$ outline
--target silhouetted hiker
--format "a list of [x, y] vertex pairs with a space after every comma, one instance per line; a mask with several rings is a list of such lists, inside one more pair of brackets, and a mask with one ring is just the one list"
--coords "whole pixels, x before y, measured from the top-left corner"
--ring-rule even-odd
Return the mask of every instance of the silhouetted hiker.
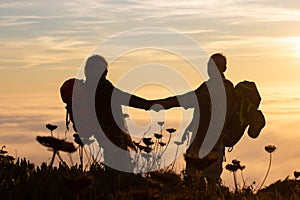
[[[203, 83], [194, 91], [189, 92], [185, 94], [167, 98], [166, 99], [153, 101], [153, 103], [161, 104], [166, 109], [183, 106], [185, 109], [190, 108], [197, 108], [200, 110], [194, 110], [194, 113], [192, 121], [186, 130], [186, 132], [192, 132], [193, 134], [192, 138], [194, 138], [186, 153], [186, 158], [198, 157], [200, 149], [209, 127], [211, 116], [211, 98], [208, 86], [213, 89], [216, 88], [224, 87], [226, 93], [227, 111], [233, 106], [234, 98], [234, 86], [230, 81], [226, 79], [223, 73], [226, 71], [226, 57], [219, 53], [211, 55], [207, 65], [208, 74], [210, 79]], [[222, 164], [224, 153], [224, 147], [220, 138], [219, 140], [208, 156], [212, 155], [216, 161], [209, 167], [200, 171], [194, 163], [192, 159], [186, 159], [186, 172], [189, 179], [195, 178], [200, 176], [203, 180], [203, 182], [205, 177], [208, 181], [218, 181], [222, 172]], [[193, 96], [196, 95], [198, 101], [193, 101]], [[220, 108], [219, 112], [224, 112], [225, 108]], [[222, 122], [214, 122], [218, 124]]]
[[[249, 126], [248, 131], [248, 135], [252, 138], [257, 138], [261, 130], [265, 125], [265, 119], [263, 113], [258, 109], [261, 99], [261, 98], [254, 82], [245, 81], [238, 83], [234, 88], [232, 83], [224, 77], [224, 72], [226, 71], [227, 65], [226, 57], [219, 53], [212, 55], [209, 60], [207, 68], [209, 77], [210, 79], [202, 84], [194, 91], [185, 94], [167, 98], [162, 100], [156, 100], [152, 102], [155, 104], [160, 104], [166, 109], [174, 107], [195, 108], [194, 115], [192, 121], [184, 133], [192, 132], [194, 138], [186, 153], [186, 166], [187, 178], [193, 180], [191, 179], [199, 178], [200, 184], [206, 181], [209, 183], [214, 184], [220, 181], [220, 176], [222, 172], [222, 166], [223, 158], [225, 155], [225, 147], [229, 147], [232, 148], [240, 139], [244, 133], [245, 129]], [[226, 95], [226, 113], [223, 113], [225, 109], [217, 105], [217, 112], [221, 114], [225, 114], [225, 121], [223, 129], [217, 142], [209, 154], [205, 158], [200, 161], [198, 158], [199, 151], [209, 127], [211, 118], [211, 96], [209, 90], [213, 91], [219, 87], [224, 87]], [[200, 163], [205, 161], [209, 162], [214, 159], [216, 161], [204, 170], [202, 166], [196, 166]], [[193, 101], [193, 95], [196, 95], [198, 101]], [[218, 121], [217, 121], [211, 123], [223, 123]], [[219, 80], [220, 75], [222, 79], [220, 82]], [[156, 110], [161, 108], [156, 107]]]
[[[149, 110], [152, 105], [151, 102], [144, 99], [120, 90], [113, 85], [106, 77], [108, 72], [108, 63], [102, 56], [94, 55], [87, 59], [84, 74], [85, 72], [86, 79], [84, 83], [79, 80], [76, 89], [77, 94], [73, 100], [73, 113], [71, 119], [71, 121], [75, 119], [75, 126], [81, 137], [94, 135], [94, 136], [100, 144], [104, 151], [104, 161], [107, 166], [115, 168], [120, 166], [128, 166], [120, 168], [126, 171], [130, 171], [130, 157], [128, 152], [129, 148], [135, 149], [130, 136], [127, 132], [124, 121], [121, 105], [129, 106], [142, 109]], [[82, 85], [84, 89], [82, 92]]]
[[[89, 82], [89, 78], [91, 81], [94, 76], [95, 70], [95, 66], [100, 68], [102, 76], [99, 81], [96, 89], [95, 104], [96, 112], [98, 120], [106, 136], [117, 146], [124, 150], [128, 150], [128, 147], [135, 148], [135, 147], [131, 140], [130, 136], [126, 133], [126, 129], [122, 112], [121, 105], [125, 105], [133, 107], [142, 109], [149, 110], [152, 105], [149, 101], [131, 94], [124, 92], [114, 87], [111, 82], [106, 79], [108, 65], [106, 61], [103, 57], [97, 56], [93, 56], [88, 59], [85, 69], [86, 74], [87, 78], [87, 85]], [[110, 158], [115, 157], [113, 162], [117, 161], [118, 159], [115, 159], [119, 156], [119, 162], [123, 161], [122, 155], [116, 148], [114, 153], [113, 149], [109, 149], [110, 153]]]

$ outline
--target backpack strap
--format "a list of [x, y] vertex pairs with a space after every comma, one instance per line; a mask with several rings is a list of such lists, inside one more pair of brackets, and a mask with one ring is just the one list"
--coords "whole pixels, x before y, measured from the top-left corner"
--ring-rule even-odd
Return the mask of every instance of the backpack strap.
[[71, 121], [70, 118], [70, 114], [67, 108], [67, 106], [65, 107], [66, 111], [65, 123], [67, 132], [69, 131], [69, 125]]

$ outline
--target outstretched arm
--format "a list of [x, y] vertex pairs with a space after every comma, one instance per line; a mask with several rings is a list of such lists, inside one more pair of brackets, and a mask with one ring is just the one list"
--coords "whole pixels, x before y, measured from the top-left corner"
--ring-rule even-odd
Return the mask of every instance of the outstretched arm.
[[149, 101], [145, 99], [126, 92], [119, 89], [114, 86], [110, 81], [106, 80], [101, 89], [101, 90], [105, 90], [101, 93], [103, 93], [107, 92], [110, 96], [111, 94], [111, 104], [116, 105], [121, 105], [148, 110], [149, 110], [152, 105], [151, 101]]
[[[170, 97], [168, 97], [164, 99], [154, 100], [152, 102], [153, 105], [157, 104], [161, 105], [164, 109], [169, 109], [175, 107], [183, 107], [186, 109], [194, 107], [197, 103], [196, 95], [195, 97], [193, 90], [192, 92], [184, 93], [186, 94]], [[156, 107], [153, 108], [156, 109]], [[158, 106], [157, 109], [159, 109]]]
[[153, 104], [152, 102], [143, 98], [133, 95], [128, 94], [130, 95], [130, 98], [128, 106], [132, 107], [137, 108], [148, 110], [150, 109]]
[[[155, 110], [159, 110], [164, 108], [165, 109], [169, 109], [175, 107], [181, 107], [180, 102], [178, 100], [177, 96], [172, 96], [174, 97], [168, 97], [164, 99], [154, 100], [152, 100], [152, 104], [154, 105], [153, 109]], [[161, 105], [159, 106], [154, 106], [156, 105]], [[161, 106], [163, 107], [160, 107]]]
[[145, 99], [134, 95], [123, 91], [117, 88], [114, 88], [113, 91], [112, 97], [113, 101], [117, 101], [119, 104], [136, 108], [142, 109], [149, 110], [152, 105], [153, 105], [151, 101]]

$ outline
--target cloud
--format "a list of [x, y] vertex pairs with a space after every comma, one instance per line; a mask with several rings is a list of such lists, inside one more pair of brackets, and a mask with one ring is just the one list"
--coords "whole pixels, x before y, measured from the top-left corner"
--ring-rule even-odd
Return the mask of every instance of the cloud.
[[[240, 41], [248, 39], [239, 36], [253, 31], [248, 30], [247, 25], [252, 22], [250, 30], [256, 29], [257, 34], [275, 34], [271, 32], [264, 33], [265, 25], [258, 23], [269, 22], [280, 22], [281, 24], [286, 21], [299, 21], [299, 12], [272, 6], [266, 7], [266, 4], [257, 4], [252, 1], [224, 1], [216, 0], [208, 2], [196, 1], [195, 0], [186, 2], [178, 1], [159, 1], [155, 0], [140, 2], [142, 1], [86, 1], [78, 0], [76, 1], [62, 3], [58, 1], [51, 3], [36, 1], [31, 1], [23, 6], [19, 1], [14, 1], [14, 5], [6, 0], [6, 6], [1, 6], [3, 11], [0, 18], [0, 22], [3, 38], [18, 37], [12, 41], [10, 46], [33, 46], [32, 57], [25, 56], [24, 60], [16, 62], [15, 65], [24, 62], [26, 67], [49, 65], [53, 63], [50, 57], [59, 57], [59, 54], [51, 54], [54, 52], [64, 51], [77, 57], [78, 53], [71, 52], [76, 50], [76, 47], [82, 49], [80, 45], [89, 46], [90, 51], [96, 43], [102, 41], [106, 37], [114, 33], [139, 26], [149, 26], [158, 25], [168, 27], [173, 27], [185, 33], [191, 34], [195, 37], [203, 40], [208, 39], [210, 34], [214, 41], [206, 46], [210, 49], [218, 48], [214, 45], [217, 35], [224, 36], [225, 43], [219, 43], [216, 45], [234, 45], [236, 40], [227, 40], [225, 32], [235, 30], [234, 37], [240, 37]], [[1, 67], [5, 64], [9, 66], [14, 64], [9, 62], [20, 59], [10, 58], [7, 54], [0, 59], [4, 61]], [[23, 55], [22, 50], [11, 48], [9, 52], [17, 51], [19, 55]], [[39, 52], [44, 52], [52, 56], [41, 56]], [[27, 42], [23, 43], [23, 37], [27, 37]], [[65, 61], [58, 59], [58, 63], [62, 63]], [[20, 31], [13, 31], [17, 28]], [[252, 43], [251, 38], [248, 43]], [[72, 47], [72, 51], [68, 51]]]
[[62, 39], [55, 37], [44, 36], [26, 40], [0, 42], [0, 43], [4, 50], [0, 57], [1, 61], [0, 67], [5, 68], [5, 67], [12, 68], [10, 67], [19, 68], [44, 67], [48, 68], [51, 67], [53, 68], [58, 67], [70, 67], [69, 63], [74, 59], [83, 59], [85, 54], [90, 51], [92, 47], [87, 44], [83, 41], [76, 40], [70, 39]]
[[[299, 12], [288, 9], [283, 9], [278, 6], [273, 6], [274, 2], [269, 3], [265, 1], [259, 4], [252, 1], [242, 1], [238, 0], [230, 1], [225, 1], [216, 0], [207, 2], [194, 0], [186, 2], [177, 0], [172, 2], [168, 1], [160, 1], [156, 0], [144, 1], [129, 0], [107, 1], [100, 1], [94, 0], [88, 1], [78, 0], [64, 3], [57, 1], [50, 3], [32, 0], [28, 4], [32, 6], [25, 5], [23, 7], [20, 1], [15, 1], [14, 4], [6, 2], [6, 8], [15, 8], [2, 13], [3, 16], [10, 13], [14, 13], [17, 9], [19, 11], [17, 15], [23, 15], [26, 13], [34, 13], [38, 16], [60, 16], [62, 21], [68, 22], [66, 25], [75, 23], [88, 25], [86, 24], [95, 25], [90, 22], [111, 24], [116, 23], [120, 25], [124, 23], [128, 24], [135, 23], [139, 21], [155, 23], [170, 22], [174, 18], [182, 18], [186, 20], [197, 19], [201, 23], [205, 22], [205, 19], [213, 18], [214, 19], [218, 18], [222, 21], [226, 20], [233, 23], [240, 22], [248, 22], [252, 20], [265, 21], [274, 21], [299, 20]], [[185, 24], [178, 24], [178, 26], [184, 26]], [[4, 11], [5, 6], [2, 7]], [[289, 5], [287, 3], [283, 5]]]
[[56, 19], [60, 17], [56, 16], [46, 16], [28, 15], [12, 15], [8, 16], [1, 16], [0, 19], [0, 27], [11, 26], [18, 26], [34, 24], [41, 23], [47, 19]]
[[65, 112], [63, 104], [57, 101], [55, 101], [57, 97], [42, 96], [38, 97], [36, 96], [32, 97], [2, 97], [1, 100], [0, 112], [1, 110], [0, 119], [0, 135], [19, 134], [35, 134], [39, 132], [41, 133], [49, 131], [45, 128], [45, 124], [50, 123], [56, 123], [60, 124], [62, 129], [64, 128]]
[[[195, 20], [200, 24], [206, 23], [204, 21], [211, 18], [215, 19], [218, 18], [222, 21], [227, 21], [227, 23], [245, 23], [252, 20], [275, 21], [295, 20], [299, 18], [299, 14], [293, 11], [281, 9], [277, 7], [266, 7], [266, 5], [254, 4], [250, 2], [234, 1], [221, 1], [217, 0], [208, 2], [198, 1], [190, 1], [186, 2], [180, 1], [159, 1], [155, 0], [142, 2], [140, 1], [86, 1], [79, 0], [65, 3], [54, 2], [50, 4], [43, 2], [30, 1], [34, 5], [32, 11], [27, 7], [23, 8], [19, 5], [14, 9], [19, 11], [18, 15], [24, 16], [25, 13], [38, 13], [40, 17], [59, 16], [61, 22], [65, 22], [65, 25], [72, 30], [73, 25], [77, 25], [77, 27], [94, 28], [104, 23], [106, 24], [106, 30], [114, 24], [119, 26], [125, 23], [130, 26], [136, 24], [141, 25], [140, 21], [146, 24], [152, 23], [163, 24], [171, 23], [173, 19], [182, 20], [188, 22]], [[186, 25], [178, 22], [177, 27], [183, 27]], [[54, 25], [60, 25], [53, 21], [49, 21]], [[59, 11], [65, 15], [58, 14]], [[34, 12], [37, 8], [38, 12]], [[99, 26], [97, 30], [101, 30]]]
[[[64, 122], [64, 118], [63, 114], [60, 119], [53, 115], [49, 114], [49, 110], [44, 112], [43, 113], [41, 109], [34, 108], [36, 109], [33, 109], [33, 113], [23, 114], [25, 115], [19, 114], [10, 114], [2, 115], [0, 116], [0, 120], [1, 132], [5, 132], [9, 131], [16, 132], [31, 132], [33, 133], [38, 132], [42, 132], [46, 131], [45, 126], [46, 123], [49, 123], [49, 121], [62, 124]], [[58, 114], [60, 110], [62, 114], [63, 113], [63, 109], [57, 109], [56, 112]], [[41, 112], [41, 114], [35, 114], [39, 109]]]
[[8, 145], [13, 144], [19, 144], [17, 145], [21, 147], [21, 146], [26, 145], [31, 142], [34, 141], [34, 137], [35, 137], [32, 133], [32, 135], [21, 133], [15, 133], [3, 134], [3, 132], [0, 136], [1, 145], [2, 144]]
[[263, 0], [259, 1], [251, 1], [254, 3], [259, 4], [263, 6], [277, 7], [282, 8], [287, 8], [293, 10], [299, 10], [300, 8], [300, 2], [297, 0], [288, 0], [284, 1], [270, 0]]
[[34, 5], [34, 3], [33, 2], [25, 1], [27, 2], [18, 1], [2, 0], [0, 5], [0, 9], [18, 8], [23, 7], [29, 7]]

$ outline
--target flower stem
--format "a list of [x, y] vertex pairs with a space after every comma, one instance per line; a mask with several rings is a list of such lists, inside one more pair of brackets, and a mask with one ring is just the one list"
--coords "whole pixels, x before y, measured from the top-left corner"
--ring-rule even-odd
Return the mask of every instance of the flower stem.
[[243, 188], [245, 188], [246, 184], [246, 182], [243, 175], [243, 171], [241, 169], [241, 175], [243, 183]]
[[238, 191], [238, 187], [237, 183], [236, 174], [234, 171], [233, 174], [234, 181], [235, 189], [236, 193]]
[[264, 184], [269, 173], [271, 167], [272, 157], [272, 153], [270, 153], [269, 165], [265, 176], [263, 180], [263, 181], [258, 189], [259, 191], [261, 189]]
[[53, 150], [53, 155], [49, 165], [50, 167], [51, 168], [55, 159], [56, 153], [57, 155], [57, 150]]
[[177, 145], [177, 147], [174, 160], [171, 165], [171, 170], [173, 170], [177, 157], [178, 152], [179, 148], [179, 145]]
[[171, 140], [171, 132], [169, 135], [168, 142], [166, 144], [165, 148], [160, 154], [161, 157], [165, 152]]

